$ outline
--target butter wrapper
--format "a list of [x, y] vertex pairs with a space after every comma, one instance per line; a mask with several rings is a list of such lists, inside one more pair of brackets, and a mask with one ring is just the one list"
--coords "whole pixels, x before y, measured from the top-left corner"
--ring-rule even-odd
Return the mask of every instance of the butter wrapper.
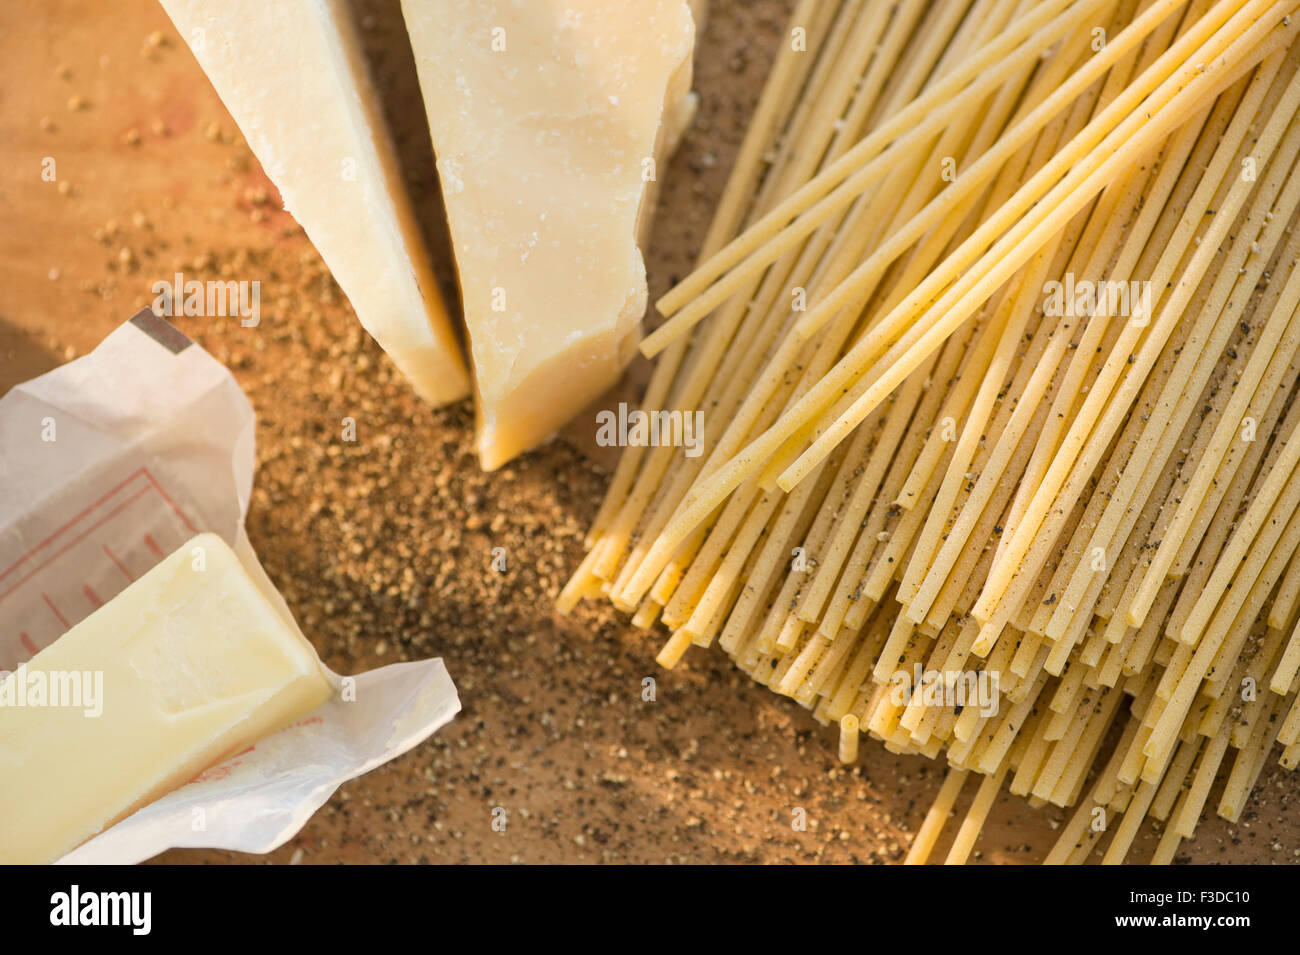
[[[198, 532], [214, 531], [230, 544], [274, 604], [292, 624], [290, 611], [258, 561], [244, 529], [254, 472], [254, 412], [229, 371], [174, 327], [146, 308], [107, 337], [92, 353], [14, 388], [0, 400], [0, 670], [13, 671]], [[326, 671], [340, 692], [310, 716], [234, 756], [105, 831], [59, 861], [80, 864], [134, 864], [176, 847], [232, 849], [252, 853], [267, 853], [288, 841], [341, 784], [407, 752], [452, 719], [461, 705], [441, 658], [384, 667], [347, 679]]]

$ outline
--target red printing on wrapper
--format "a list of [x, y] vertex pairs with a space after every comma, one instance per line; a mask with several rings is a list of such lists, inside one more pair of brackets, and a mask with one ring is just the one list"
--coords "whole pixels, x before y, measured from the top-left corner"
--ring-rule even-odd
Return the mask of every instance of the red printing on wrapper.
[[[147, 467], [140, 467], [61, 525], [0, 573], [0, 604], [4, 608], [5, 633], [0, 634], [0, 669], [10, 670], [30, 658], [108, 600], [198, 531]], [[56, 569], [71, 560], [79, 567], [92, 566], [97, 569], [91, 579], [60, 579]], [[84, 549], [94, 548], [95, 556], [88, 559]]]

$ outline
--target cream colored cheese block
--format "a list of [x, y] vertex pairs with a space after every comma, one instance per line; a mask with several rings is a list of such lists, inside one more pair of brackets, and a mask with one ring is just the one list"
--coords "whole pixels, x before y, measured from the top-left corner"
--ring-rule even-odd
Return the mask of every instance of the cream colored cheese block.
[[469, 380], [458, 341], [440, 295], [356, 32], [345, 0], [162, 0], [162, 5], [193, 52], [291, 213], [313, 242], [361, 321], [423, 398], [438, 405], [468, 395]]
[[0, 864], [52, 862], [113, 823], [194, 777], [197, 773], [313, 711], [329, 698], [331, 690], [313, 648], [282, 618], [220, 536], [205, 534], [196, 536], [0, 683]]
[[695, 27], [687, 0], [566, 0], [562, 3], [515, 0], [403, 0], [402, 6], [416, 59], [456, 256], [478, 400], [478, 452], [484, 468], [493, 469], [540, 442], [614, 383], [634, 352], [647, 299], [645, 267], [638, 243], [645, 235], [664, 148], [674, 136], [690, 86]]

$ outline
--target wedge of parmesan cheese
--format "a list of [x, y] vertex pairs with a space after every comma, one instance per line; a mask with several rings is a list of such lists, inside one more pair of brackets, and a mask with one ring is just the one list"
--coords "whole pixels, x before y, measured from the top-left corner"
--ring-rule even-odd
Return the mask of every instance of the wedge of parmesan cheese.
[[696, 33], [690, 4], [684, 0], [403, 0], [402, 7], [416, 60], [455, 251], [478, 400], [478, 452], [483, 467], [493, 469], [542, 441], [614, 383], [635, 350], [647, 301], [646, 273], [639, 245], [646, 237], [660, 161], [689, 118], [692, 51]]
[[458, 341], [442, 301], [404, 185], [397, 159], [345, 0], [162, 0], [162, 5], [190, 47], [292, 215], [313, 242], [362, 322], [424, 399], [439, 405], [468, 395], [469, 381]]

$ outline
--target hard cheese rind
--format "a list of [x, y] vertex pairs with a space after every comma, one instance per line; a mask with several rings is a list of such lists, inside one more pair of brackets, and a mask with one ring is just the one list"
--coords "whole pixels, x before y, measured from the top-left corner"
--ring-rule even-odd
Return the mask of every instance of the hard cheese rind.
[[617, 380], [635, 348], [648, 295], [639, 243], [652, 206], [653, 164], [680, 124], [690, 85], [694, 27], [690, 5], [682, 0], [570, 0], [562, 4], [499, 0], [402, 0], [430, 125], [457, 262], [478, 396], [478, 450], [483, 466], [492, 469], [540, 442]]
[[470, 384], [457, 339], [438, 290], [351, 17], [344, 0], [162, 0], [162, 4], [193, 52], [284, 201], [323, 258], [363, 324], [425, 400], [439, 405], [468, 395]]
[[[0, 864], [48, 863], [227, 756], [306, 715], [326, 701], [332, 692], [314, 651], [264, 596], [231, 549], [215, 534], [202, 534], [192, 539], [10, 676], [15, 685], [0, 706]], [[84, 693], [78, 705], [55, 705], [52, 694], [39, 706], [32, 686], [76, 679], [89, 690], [96, 674], [102, 675], [97, 717]]]

